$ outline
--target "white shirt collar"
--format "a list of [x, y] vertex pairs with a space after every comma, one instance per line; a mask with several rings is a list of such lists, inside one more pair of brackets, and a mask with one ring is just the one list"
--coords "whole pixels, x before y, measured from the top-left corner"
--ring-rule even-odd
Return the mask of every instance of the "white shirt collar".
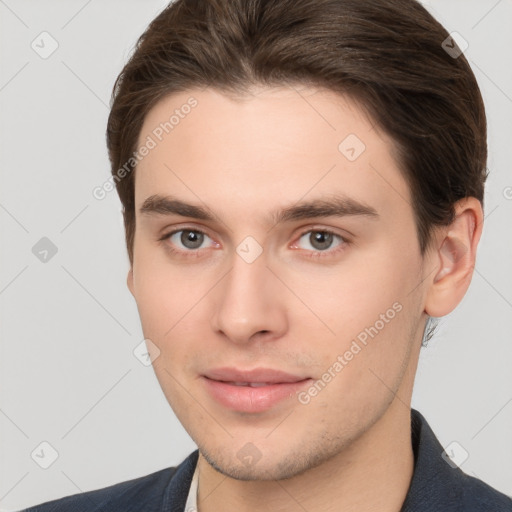
[[186, 502], [184, 512], [198, 512], [197, 505], [198, 475], [199, 477], [198, 468], [198, 464], [196, 463], [195, 471], [194, 472]]

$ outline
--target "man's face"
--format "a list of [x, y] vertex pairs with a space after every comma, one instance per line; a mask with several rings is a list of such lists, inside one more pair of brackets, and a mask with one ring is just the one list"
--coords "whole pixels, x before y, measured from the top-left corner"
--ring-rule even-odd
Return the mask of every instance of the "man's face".
[[[239, 100], [230, 99], [214, 89], [195, 90], [172, 95], [155, 106], [146, 117], [138, 142], [152, 148], [137, 166], [135, 185], [136, 221], [133, 271], [127, 281], [137, 303], [145, 337], [151, 340], [156, 375], [171, 406], [208, 461], [222, 473], [241, 479], [277, 479], [295, 475], [340, 453], [389, 411], [406, 411], [425, 321], [424, 304], [426, 289], [421, 280], [431, 271], [420, 255], [409, 189], [391, 153], [392, 145], [352, 101], [336, 93], [307, 88], [258, 89]], [[164, 198], [204, 209], [205, 216], [176, 202], [166, 205]]]

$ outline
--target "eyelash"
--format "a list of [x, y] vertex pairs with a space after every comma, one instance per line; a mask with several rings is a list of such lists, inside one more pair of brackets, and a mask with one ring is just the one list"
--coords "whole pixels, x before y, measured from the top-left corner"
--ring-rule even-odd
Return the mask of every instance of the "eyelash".
[[[304, 255], [309, 258], [315, 258], [313, 259], [331, 257], [345, 250], [350, 243], [348, 239], [341, 235], [333, 231], [328, 229], [318, 228], [309, 228], [300, 233], [300, 234], [296, 240], [300, 240], [305, 234], [312, 233], [321, 233], [331, 235], [340, 239], [340, 243], [333, 249], [328, 249], [324, 251], [318, 251], [320, 250], [313, 251], [305, 250], [308, 253]], [[302, 250], [304, 249], [294, 249], [297, 250]]]
[[[315, 251], [303, 250], [307, 252], [306, 257], [317, 259], [317, 258], [330, 257], [346, 249], [346, 246], [350, 245], [351, 242], [343, 236], [335, 232], [328, 229], [310, 228], [300, 233], [297, 240], [300, 240], [306, 233], [322, 233], [335, 236], [340, 239], [340, 244], [333, 249], [329, 249], [324, 251]], [[179, 228], [166, 233], [157, 240], [160, 242], [165, 242], [174, 234], [184, 231], [190, 231], [194, 233], [198, 233], [211, 238], [206, 232], [196, 228], [186, 227]], [[203, 251], [203, 249], [199, 249], [183, 251], [172, 247], [168, 244], [166, 244], [166, 248], [173, 254], [186, 255], [197, 255]], [[294, 249], [298, 251], [302, 249]]]

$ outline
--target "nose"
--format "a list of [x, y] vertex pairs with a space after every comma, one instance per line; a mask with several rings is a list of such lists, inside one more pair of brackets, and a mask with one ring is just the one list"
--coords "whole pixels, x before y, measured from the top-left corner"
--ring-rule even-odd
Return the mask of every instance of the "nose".
[[245, 344], [253, 341], [257, 338], [261, 340], [277, 339], [285, 333], [288, 327], [283, 287], [273, 273], [267, 268], [265, 254], [260, 255], [255, 261], [249, 263], [235, 253], [232, 268], [215, 288], [215, 294], [213, 300], [214, 313], [211, 322], [212, 329], [218, 334], [222, 334], [233, 343]]

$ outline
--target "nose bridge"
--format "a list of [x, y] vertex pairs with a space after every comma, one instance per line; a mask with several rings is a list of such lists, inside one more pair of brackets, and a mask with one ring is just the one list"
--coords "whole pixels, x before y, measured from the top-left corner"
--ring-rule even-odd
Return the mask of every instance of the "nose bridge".
[[275, 278], [267, 267], [266, 255], [255, 247], [251, 240], [247, 240], [239, 244], [233, 257], [231, 269], [223, 280], [215, 301], [215, 312], [212, 326], [214, 330], [223, 332], [232, 341], [242, 343], [250, 340], [253, 335], [261, 331], [272, 332], [276, 335], [281, 334], [286, 325], [283, 305], [279, 303], [280, 293], [276, 286]]

